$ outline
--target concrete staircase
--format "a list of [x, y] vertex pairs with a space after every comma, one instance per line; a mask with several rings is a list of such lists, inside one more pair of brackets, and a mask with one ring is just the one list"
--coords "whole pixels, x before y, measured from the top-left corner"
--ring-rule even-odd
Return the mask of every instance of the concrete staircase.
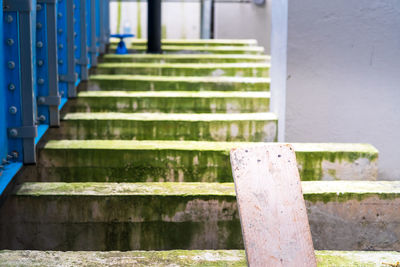
[[[184, 265], [227, 265], [246, 266], [243, 250], [243, 245], [229, 159], [230, 148], [276, 141], [278, 117], [269, 110], [269, 59], [254, 40], [228, 41], [219, 40], [205, 41], [164, 40], [165, 55], [132, 54], [124, 56], [109, 54], [105, 56], [83, 91], [65, 107], [61, 128], [50, 131], [40, 146], [37, 166], [27, 166], [19, 175], [19, 184], [0, 210], [0, 250], [0, 262], [10, 266], [51, 266], [58, 260], [71, 265], [97, 265], [140, 266], [177, 264]], [[332, 250], [400, 250], [400, 215], [397, 211], [400, 204], [400, 182], [376, 181], [378, 152], [373, 146], [366, 144], [334, 144], [294, 143], [315, 247], [318, 255], [319, 266], [360, 266], [398, 259], [399, 254], [392, 252], [341, 252]], [[140, 39], [131, 45], [130, 49], [140, 53], [145, 45]]]

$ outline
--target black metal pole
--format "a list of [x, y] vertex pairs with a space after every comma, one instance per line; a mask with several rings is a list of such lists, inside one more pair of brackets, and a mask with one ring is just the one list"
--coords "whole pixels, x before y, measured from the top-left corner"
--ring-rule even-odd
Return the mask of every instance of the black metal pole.
[[212, 4], [211, 5], [211, 20], [210, 25], [211, 23], [210, 28], [210, 39], [214, 39], [215, 37], [215, 1], [213, 0], [211, 0]]
[[161, 44], [161, 0], [148, 0], [148, 35], [147, 52], [150, 53], [158, 53], [158, 54], [162, 53]]

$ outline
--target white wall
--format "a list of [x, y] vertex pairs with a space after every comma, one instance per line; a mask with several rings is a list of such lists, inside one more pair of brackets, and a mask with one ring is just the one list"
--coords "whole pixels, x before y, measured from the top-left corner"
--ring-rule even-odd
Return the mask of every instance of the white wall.
[[400, 25], [400, 0], [281, 0], [289, 2], [288, 22], [287, 73], [288, 77], [286, 92], [286, 142], [364, 142], [374, 144], [380, 151], [380, 179], [400, 179]]
[[[162, 4], [162, 22], [163, 32], [166, 38], [175, 39], [197, 39], [200, 35], [200, 6], [199, 2], [166, 2]], [[131, 26], [132, 32], [134, 34], [139, 38], [147, 38], [147, 1], [144, 0], [140, 2], [122, 2], [121, 23], [121, 33], [123, 30], [124, 24], [127, 23]], [[117, 23], [117, 12], [118, 2], [110, 2], [110, 25], [112, 33], [116, 33]], [[141, 34], [138, 36], [139, 31]]]
[[270, 49], [270, 13], [271, 9], [268, 1], [264, 6], [258, 6], [252, 3], [215, 3], [215, 38], [228, 39], [254, 39], [258, 40], [259, 44], [265, 48], [265, 50], [269, 55]]
[[[268, 54], [270, 50], [270, 8], [269, 3], [259, 7], [252, 3], [216, 3], [215, 10], [216, 21], [215, 22], [215, 38], [230, 39], [257, 39], [260, 45], [264, 46]], [[200, 38], [200, 2], [164, 2], [162, 5], [162, 25], [167, 38], [176, 39], [196, 39]], [[131, 27], [134, 34], [141, 32], [140, 37], [147, 38], [147, 2], [144, 0], [140, 2], [122, 2], [122, 8], [121, 31], [127, 21]], [[117, 19], [117, 2], [111, 2], [110, 7], [111, 18], [110, 19], [112, 33], [116, 33]]]

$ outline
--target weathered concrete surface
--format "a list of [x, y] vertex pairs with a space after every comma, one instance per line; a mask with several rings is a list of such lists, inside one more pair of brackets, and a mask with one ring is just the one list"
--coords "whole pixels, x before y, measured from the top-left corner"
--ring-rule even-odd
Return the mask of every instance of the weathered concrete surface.
[[[126, 267], [137, 266], [141, 267], [154, 266], [229, 266], [243, 267], [247, 266], [244, 250], [192, 250], [152, 251], [104, 252], [90, 252], [78, 251], [72, 252], [50, 251], [16, 251], [4, 250], [0, 252], [0, 260], [5, 266], [14, 267], [18, 266], [22, 267], [57, 266], [61, 267], [92, 266], [115, 266]], [[400, 257], [400, 253], [396, 252], [351, 251], [315, 251], [319, 267], [336, 267], [340, 266], [353, 267], [381, 267], [383, 263], [395, 264]]]
[[[45, 181], [95, 181], [136, 182], [140, 181], [221, 182], [233, 182], [229, 157], [229, 152], [232, 148], [244, 146], [257, 146], [258, 142], [217, 142], [195, 141], [148, 141], [126, 140], [60, 140], [58, 141], [49, 141], [40, 151], [38, 158], [37, 174], [29, 173], [30, 179]], [[373, 146], [365, 144], [328, 144], [294, 143], [300, 174], [302, 180], [376, 180], [378, 152]]]
[[[171, 45], [163, 45], [162, 47], [163, 53], [169, 54], [170, 53], [194, 53], [217, 54], [251, 54], [260, 55], [264, 53], [264, 48], [259, 46], [212, 46], [208, 47], [200, 46], [193, 46]], [[127, 45], [129, 53], [145, 53], [148, 47], [144, 45]], [[115, 52], [117, 45], [112, 43], [110, 46], [110, 51], [111, 53]]]
[[225, 76], [244, 77], [268, 77], [269, 75], [270, 63], [224, 63], [220, 64], [212, 63], [198, 63], [194, 64], [187, 63], [181, 64], [183, 63], [102, 63], [97, 66], [95, 72], [98, 74], [114, 74], [118, 75], [122, 74], [143, 75], [177, 76], [195, 76], [199, 77], [202, 76], [221, 77]]
[[[233, 183], [25, 183], [7, 201], [0, 212], [0, 249], [79, 250], [186, 249], [233, 249], [242, 247], [241, 231]], [[302, 185], [315, 249], [368, 250], [400, 250], [400, 215], [397, 211], [400, 207], [400, 182], [328, 181], [302, 182]]]
[[186, 77], [151, 76], [149, 75], [144, 76], [136, 75], [91, 75], [88, 85], [88, 91], [97, 91], [101, 90], [106, 91], [160, 91], [171, 91], [175, 90], [180, 91], [268, 91], [270, 84], [270, 78], [238, 77]]
[[238, 113], [265, 112], [269, 112], [270, 92], [223, 92], [201, 91], [197, 92], [193, 91], [149, 91], [145, 92], [113, 91], [88, 91], [86, 92], [80, 92], [77, 99], [71, 99], [62, 110], [65, 112], [140, 112], [185, 113]]
[[59, 129], [53, 131], [49, 139], [59, 139], [86, 140], [96, 139], [101, 140], [105, 139], [110, 140], [179, 140], [212, 141], [239, 141], [262, 142], [271, 142], [276, 141], [277, 129], [277, 117], [272, 113], [213, 114], [192, 114], [162, 113], [70, 113], [63, 116], [61, 126]]
[[145, 63], [250, 63], [248, 62], [265, 63], [270, 62], [270, 55], [263, 55], [219, 54], [212, 54], [214, 55], [206, 54], [133, 54], [121, 55], [111, 54], [107, 54], [102, 57], [102, 62], [123, 62], [130, 63], [128, 62]]

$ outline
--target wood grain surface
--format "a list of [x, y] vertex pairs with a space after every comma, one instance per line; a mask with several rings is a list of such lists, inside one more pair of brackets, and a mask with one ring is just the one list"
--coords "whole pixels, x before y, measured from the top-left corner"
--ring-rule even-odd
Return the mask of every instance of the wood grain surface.
[[289, 144], [263, 144], [247, 148], [233, 149], [230, 154], [232, 168], [246, 254], [249, 266], [286, 266], [305, 266], [309, 267], [316, 266], [316, 262], [309, 224], [297, 166], [295, 152]]

